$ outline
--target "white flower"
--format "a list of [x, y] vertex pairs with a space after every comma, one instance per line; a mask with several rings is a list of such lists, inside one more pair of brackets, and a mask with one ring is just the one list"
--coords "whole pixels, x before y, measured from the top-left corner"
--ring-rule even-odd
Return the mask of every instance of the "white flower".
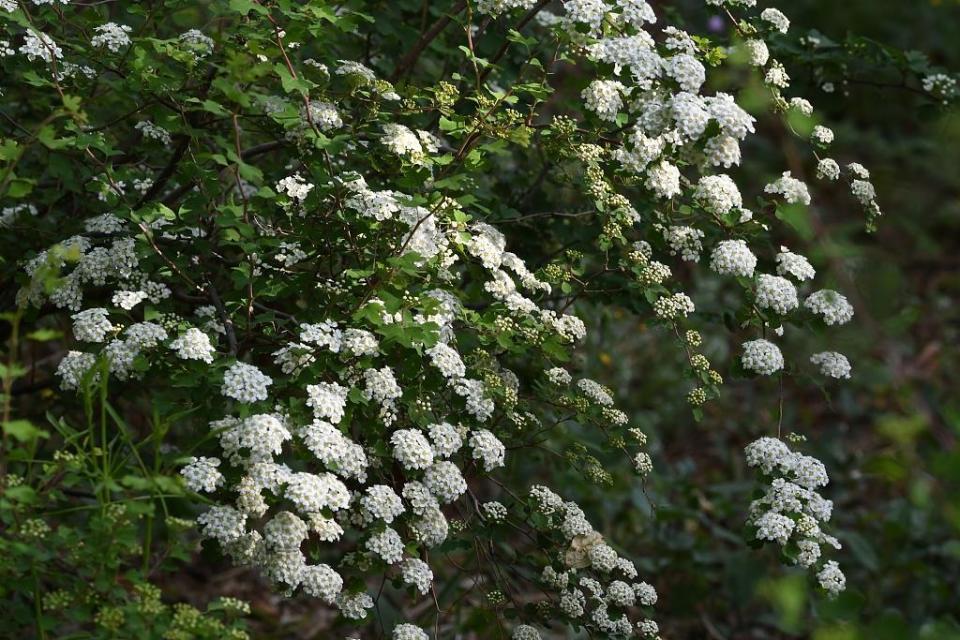
[[308, 566], [304, 568], [301, 575], [302, 585], [304, 592], [311, 596], [320, 598], [328, 604], [333, 604], [342, 590], [343, 580], [341, 576], [328, 565], [320, 564], [321, 565]]
[[471, 449], [473, 459], [480, 460], [485, 471], [491, 471], [496, 468], [504, 465], [505, 451], [505, 447], [497, 437], [490, 431], [481, 429], [472, 431], [469, 440], [469, 445]]
[[401, 499], [392, 488], [386, 485], [376, 485], [368, 487], [360, 502], [361, 506], [371, 521], [379, 519], [389, 524], [405, 510]]
[[457, 499], [467, 491], [467, 485], [459, 469], [454, 463], [447, 461], [441, 461], [435, 463], [427, 469], [424, 475], [423, 483], [438, 500], [444, 505]]
[[832, 596], [835, 596], [845, 590], [846, 583], [846, 579], [839, 567], [838, 563], [834, 561], [828, 561], [817, 575], [820, 586]]
[[[396, 626], [393, 631], [392, 636], [392, 640], [429, 640], [429, 635], [419, 627], [408, 623], [404, 623]], [[484, 2], [505, 2], [508, 0], [481, 0], [481, 4]], [[493, 13], [493, 11], [485, 11], [488, 13]]]
[[141, 302], [149, 297], [147, 293], [143, 291], [118, 291], [113, 294], [111, 301], [112, 304], [125, 310], [131, 310]]
[[832, 143], [834, 139], [834, 132], [830, 129], [826, 127], [818, 125], [813, 130], [811, 136], [812, 140], [822, 146], [826, 146]]
[[565, 386], [571, 383], [572, 378], [570, 373], [561, 367], [555, 367], [546, 371], [545, 374], [548, 380], [553, 384], [559, 386]]
[[402, 560], [403, 554], [403, 543], [398, 533], [390, 527], [386, 527], [381, 531], [372, 535], [367, 541], [366, 545], [366, 549], [379, 557], [388, 564], [397, 564]]
[[758, 540], [765, 540], [774, 541], [781, 545], [785, 545], [789, 539], [793, 531], [795, 524], [791, 518], [776, 512], [770, 511], [757, 518], [754, 524], [757, 528], [756, 536]]
[[314, 416], [319, 420], [329, 420], [332, 424], [337, 424], [343, 419], [347, 396], [349, 389], [336, 383], [327, 383], [323, 382], [315, 385], [310, 385], [306, 387], [308, 397], [307, 405], [313, 409]]
[[445, 378], [451, 379], [462, 378], [466, 373], [466, 368], [458, 352], [447, 344], [439, 342], [434, 346], [426, 351], [431, 360], [432, 365], [437, 368]]
[[429, 425], [428, 430], [435, 458], [447, 458], [451, 456], [461, 448], [463, 441], [459, 430], [448, 422]]
[[190, 457], [188, 465], [183, 468], [180, 473], [184, 478], [189, 489], [196, 492], [213, 492], [224, 482], [224, 478], [217, 468], [220, 464], [220, 460], [216, 458], [200, 457]]
[[298, 173], [282, 179], [276, 185], [276, 189], [279, 193], [284, 194], [299, 204], [303, 202], [314, 187], [314, 185], [304, 180]]
[[790, 22], [788, 18], [780, 11], [774, 8], [766, 8], [761, 13], [761, 19], [769, 23], [771, 27], [780, 32], [785, 34], [789, 30]]
[[108, 335], [114, 331], [114, 327], [108, 318], [110, 313], [105, 309], [101, 308], [92, 308], [75, 314], [71, 316], [73, 320], [73, 333], [75, 338], [82, 342], [94, 342], [98, 343], [103, 342]]
[[722, 240], [714, 249], [711, 255], [711, 268], [720, 275], [733, 275], [741, 277], [752, 277], [757, 263], [757, 259], [744, 240]]
[[776, 255], [777, 267], [777, 273], [782, 276], [791, 276], [800, 282], [814, 279], [816, 272], [806, 257], [791, 252], [784, 247], [781, 247], [781, 251]]
[[366, 610], [371, 608], [375, 605], [373, 599], [367, 592], [357, 593], [348, 593], [340, 592], [336, 599], [336, 605], [344, 616], [349, 619], [357, 620], [365, 618], [367, 614]]
[[814, 354], [810, 357], [810, 362], [819, 367], [821, 373], [828, 377], [840, 379], [849, 379], [851, 376], [851, 366], [848, 360], [844, 355], [837, 352], [828, 351]]
[[820, 179], [825, 179], [833, 181], [837, 180], [841, 173], [839, 165], [836, 161], [830, 158], [823, 158], [818, 162], [817, 171], [817, 177]]
[[854, 316], [854, 310], [852, 306], [844, 296], [833, 290], [825, 289], [812, 294], [804, 301], [804, 306], [813, 313], [821, 316], [827, 325], [841, 325], [847, 323]]
[[190, 328], [170, 343], [169, 347], [175, 351], [178, 358], [186, 360], [199, 360], [208, 363], [212, 363], [215, 350], [207, 334], [196, 328]]
[[720, 175], [704, 176], [699, 181], [694, 196], [704, 207], [707, 211], [717, 214], [727, 214], [731, 209], [741, 207], [743, 203], [741, 194], [737, 186], [729, 176], [722, 174]]
[[419, 163], [423, 162], [425, 156], [424, 151], [419, 138], [414, 132], [405, 126], [393, 123], [383, 125], [384, 135], [380, 142], [390, 151], [394, 154], [405, 158], [415, 163]]
[[255, 366], [246, 363], [236, 362], [225, 373], [221, 390], [222, 394], [243, 403], [249, 403], [266, 400], [268, 396], [268, 388], [273, 382], [272, 378], [264, 374]]
[[650, 167], [647, 173], [647, 178], [645, 182], [645, 186], [652, 191], [657, 197], [665, 199], [670, 199], [682, 193], [680, 185], [680, 173], [678, 168], [674, 165], [664, 160]]
[[759, 274], [757, 281], [755, 299], [757, 306], [763, 309], [769, 309], [781, 315], [785, 315], [799, 306], [799, 302], [796, 287], [788, 280], [782, 277], [765, 274]]
[[764, 190], [767, 193], [781, 195], [785, 201], [791, 204], [801, 203], [806, 205], [810, 204], [811, 200], [808, 188], [802, 181], [793, 178], [790, 171], [786, 171], [781, 175], [783, 176], [774, 182], [767, 185]]
[[134, 127], [145, 138], [152, 139], [160, 142], [166, 146], [170, 144], [172, 140], [171, 136], [168, 131], [150, 121], [139, 121]]
[[601, 120], [615, 121], [619, 112], [623, 106], [622, 96], [628, 92], [627, 88], [619, 81], [603, 80], [594, 80], [582, 91], [581, 96], [584, 100], [586, 108], [595, 113]]
[[393, 457], [406, 469], [410, 470], [425, 469], [433, 463], [434, 457], [433, 450], [428, 440], [418, 429], [403, 429], [395, 431], [391, 436], [390, 441], [393, 448]]
[[511, 636], [512, 640], [541, 640], [541, 636], [537, 629], [529, 625], [521, 624], [514, 628]]
[[27, 57], [30, 62], [38, 58], [49, 64], [54, 58], [59, 59], [63, 59], [62, 50], [51, 37], [44, 33], [30, 29], [26, 32], [25, 37], [24, 44], [19, 48], [19, 52]]
[[91, 46], [98, 48], [106, 48], [115, 53], [132, 42], [127, 34], [131, 31], [131, 27], [124, 25], [119, 25], [113, 22], [109, 22], [95, 28], [96, 35], [91, 40]]
[[774, 344], [766, 340], [760, 339], [743, 343], [743, 353], [741, 361], [744, 369], [763, 375], [771, 375], [782, 369], [784, 365], [784, 360], [779, 348]]
[[401, 576], [404, 583], [414, 586], [421, 595], [428, 593], [433, 580], [433, 574], [428, 564], [420, 559], [412, 558], [406, 558], [401, 565]]
[[759, 39], [750, 39], [745, 42], [745, 48], [747, 52], [749, 63], [754, 66], [761, 67], [766, 65], [770, 57], [768, 48], [765, 42]]
[[663, 229], [663, 236], [670, 248], [672, 255], [680, 255], [683, 260], [690, 262], [698, 262], [703, 249], [702, 240], [704, 233], [698, 229], [686, 226], [672, 226]]

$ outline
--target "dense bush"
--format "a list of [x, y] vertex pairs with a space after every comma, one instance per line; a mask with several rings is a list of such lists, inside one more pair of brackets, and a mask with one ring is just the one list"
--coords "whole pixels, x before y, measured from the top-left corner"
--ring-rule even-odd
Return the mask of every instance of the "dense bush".
[[[905, 565], [943, 553], [945, 566], [925, 576], [929, 602], [899, 616], [884, 611], [861, 567], [896, 565], [867, 533], [887, 516], [855, 498], [855, 470], [902, 480], [903, 458], [890, 452], [857, 464], [857, 434], [808, 426], [836, 402], [863, 419], [878, 414], [895, 444], [914, 446], [927, 423], [885, 408], [870, 354], [848, 331], [880, 335], [836, 244], [867, 246], [884, 220], [871, 174], [813, 106], [813, 93], [839, 99], [857, 82], [912, 94], [913, 108], [935, 113], [957, 97], [956, 80], [921, 55], [850, 35], [842, 44], [749, 0], [649, 4], [643, 0], [401, 2], [80, 2], [0, 0], [3, 117], [0, 184], [7, 354], [4, 378], [0, 570], [5, 634], [44, 637], [393, 637], [768, 637], [795, 634], [950, 637], [950, 576], [957, 577], [956, 532], [935, 523], [916, 532], [929, 545]], [[943, 469], [955, 468], [956, 411], [941, 430]], [[842, 231], [827, 230], [820, 200], [847, 211]], [[268, 583], [276, 596], [252, 598], [237, 582]], [[867, 380], [840, 350], [845, 343], [864, 356]], [[826, 486], [834, 468], [846, 469], [848, 487]], [[840, 567], [852, 553], [856, 570], [848, 579]]]

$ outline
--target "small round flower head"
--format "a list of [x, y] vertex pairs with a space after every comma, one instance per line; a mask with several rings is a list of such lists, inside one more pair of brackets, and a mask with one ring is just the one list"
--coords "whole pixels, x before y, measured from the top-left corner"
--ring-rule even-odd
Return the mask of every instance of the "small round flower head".
[[431, 357], [431, 363], [438, 369], [445, 378], [461, 378], [465, 376], [466, 372], [465, 366], [459, 354], [456, 350], [443, 343], [438, 343], [426, 352]]
[[787, 468], [791, 459], [792, 453], [785, 443], [776, 438], [762, 437], [745, 447], [746, 460], [749, 466], [759, 468], [764, 474], [771, 474], [775, 468], [783, 469]]
[[349, 491], [343, 483], [330, 473], [313, 474], [303, 472], [294, 474], [290, 478], [284, 496], [294, 504], [302, 514], [308, 514], [317, 513], [325, 509], [336, 511], [347, 507], [350, 499]]
[[301, 574], [302, 586], [304, 592], [311, 596], [319, 598], [328, 604], [333, 604], [341, 592], [343, 585], [343, 579], [338, 573], [326, 564], [304, 567]]
[[459, 469], [454, 463], [447, 461], [441, 461], [435, 463], [427, 469], [424, 475], [423, 483], [442, 504], [453, 502], [466, 492], [467, 485]]
[[379, 557], [388, 564], [397, 564], [402, 560], [403, 552], [403, 543], [398, 533], [390, 527], [386, 528], [370, 537], [366, 544], [366, 549]]
[[653, 586], [645, 582], [637, 583], [632, 586], [637, 599], [642, 606], [654, 606], [658, 600], [658, 594]]
[[290, 199], [297, 203], [302, 203], [314, 187], [314, 185], [305, 181], [299, 174], [294, 174], [279, 181], [276, 185], [276, 192], [287, 195]]
[[72, 316], [74, 337], [81, 342], [104, 342], [107, 336], [115, 329], [109, 320], [109, 313], [106, 309], [100, 308], [91, 308], [75, 314]]
[[96, 34], [91, 40], [91, 46], [98, 48], [106, 48], [115, 53], [120, 51], [120, 49], [130, 44], [130, 39], [128, 34], [132, 28], [128, 26], [109, 22], [94, 28]]
[[823, 158], [818, 163], [816, 172], [819, 179], [826, 179], [832, 181], [836, 181], [840, 176], [841, 171], [838, 163], [834, 160], [830, 158]]
[[444, 422], [428, 426], [428, 431], [434, 455], [437, 458], [449, 458], [461, 448], [463, 441], [459, 429], [448, 423]]
[[821, 316], [827, 325], [841, 325], [847, 323], [854, 316], [854, 310], [852, 306], [844, 296], [832, 290], [826, 289], [816, 292], [808, 296], [804, 303], [804, 307], [817, 315]]
[[585, 378], [577, 381], [576, 385], [577, 389], [581, 392], [592, 402], [598, 405], [606, 407], [610, 407], [614, 405], [614, 401], [608, 389], [591, 379]]
[[411, 624], [404, 623], [396, 626], [392, 633], [392, 640], [429, 640], [428, 634], [420, 628]]
[[401, 499], [392, 488], [386, 485], [375, 485], [367, 488], [365, 494], [361, 499], [360, 503], [363, 510], [372, 519], [379, 519], [389, 524], [405, 510]]
[[494, 501], [490, 501], [481, 505], [481, 511], [486, 519], [492, 522], [502, 522], [507, 518], [508, 512], [506, 507], [501, 503]]
[[442, 511], [438, 508], [430, 508], [419, 514], [420, 518], [414, 521], [411, 526], [414, 537], [417, 541], [428, 547], [433, 547], [442, 543], [446, 540], [449, 529], [449, 525]]
[[785, 315], [799, 306], [799, 302], [796, 287], [788, 280], [782, 277], [764, 274], [758, 276], [755, 295], [756, 305], [762, 309], [769, 309], [781, 315]]
[[565, 386], [571, 383], [572, 378], [569, 372], [560, 367], [554, 367], [545, 372], [547, 379], [553, 384], [557, 386]]
[[541, 640], [541, 636], [538, 630], [534, 627], [525, 624], [521, 624], [514, 628], [511, 636], [512, 640]]
[[723, 174], [702, 177], [699, 181], [694, 196], [703, 206], [707, 211], [719, 215], [727, 213], [732, 209], [741, 207], [743, 203], [739, 189], [729, 176]]
[[655, 621], [649, 619], [645, 619], [637, 623], [637, 630], [641, 637], [650, 638], [656, 638], [659, 632], [659, 627]]
[[818, 144], [822, 146], [826, 146], [832, 143], [834, 139], [834, 132], [830, 129], [826, 127], [818, 125], [812, 130], [811, 139]]
[[785, 34], [789, 30], [790, 22], [788, 18], [780, 11], [774, 8], [766, 8], [761, 13], [761, 19], [769, 23], [772, 28], [780, 33]]
[[338, 424], [343, 418], [349, 389], [337, 383], [329, 383], [323, 382], [315, 385], [308, 385], [306, 389], [308, 396], [307, 405], [313, 409], [314, 416], [319, 420], [328, 420], [333, 424]]
[[401, 576], [404, 583], [414, 586], [419, 593], [424, 595], [429, 592], [433, 579], [433, 575], [432, 571], [427, 563], [417, 558], [406, 558], [401, 565]]
[[681, 53], [666, 59], [664, 63], [664, 70], [680, 87], [684, 91], [696, 93], [702, 86], [706, 79], [706, 70], [702, 63], [690, 54]]
[[268, 396], [268, 388], [273, 382], [272, 378], [264, 374], [255, 366], [246, 363], [236, 362], [225, 373], [221, 390], [222, 394], [243, 403], [251, 403], [266, 400]]
[[181, 474], [184, 478], [187, 486], [191, 491], [200, 492], [213, 492], [224, 482], [224, 478], [217, 468], [220, 464], [220, 460], [216, 458], [200, 457], [191, 457], [188, 464], [181, 470]]
[[786, 544], [792, 534], [795, 524], [791, 518], [773, 511], [769, 511], [757, 518], [754, 524], [757, 528], [756, 536], [758, 540], [766, 540], [776, 542], [782, 546]]
[[638, 452], [635, 456], [633, 461], [635, 470], [639, 475], [644, 476], [648, 475], [653, 469], [653, 465], [652, 460], [648, 453], [644, 452]]
[[848, 360], [844, 355], [837, 352], [827, 351], [814, 354], [810, 357], [810, 362], [819, 367], [821, 374], [828, 377], [839, 379], [849, 379], [851, 376], [851, 366]]
[[753, 66], [762, 67], [766, 65], [770, 57], [769, 50], [765, 42], [762, 40], [754, 38], [746, 41], [744, 45], [748, 58], [749, 63]]
[[648, 169], [645, 185], [650, 190], [659, 198], [666, 199], [670, 199], [682, 193], [680, 182], [680, 171], [676, 166], [665, 160], [663, 160]]
[[744, 369], [763, 375], [771, 375], [783, 369], [784, 360], [780, 350], [775, 344], [763, 339], [759, 339], [743, 343], [743, 354], [741, 360]]
[[616, 551], [606, 544], [601, 543], [589, 548], [588, 555], [592, 566], [600, 572], [608, 573], [615, 568], [618, 557]]
[[622, 95], [628, 92], [625, 86], [618, 81], [606, 80], [594, 80], [581, 94], [587, 109], [594, 112], [601, 120], [614, 121], [623, 105]]
[[347, 619], [358, 620], [365, 618], [367, 614], [367, 610], [374, 606], [373, 598], [367, 592], [355, 593], [348, 593], [340, 592], [336, 599], [336, 605]]
[[77, 389], [84, 377], [96, 363], [96, 358], [93, 354], [77, 351], [69, 351], [60, 362], [56, 371], [56, 375], [61, 378], [60, 388], [63, 390], [70, 390]]
[[481, 429], [472, 432], [469, 439], [469, 445], [471, 449], [473, 459], [478, 460], [482, 463], [484, 470], [488, 472], [504, 465], [505, 451], [505, 447], [497, 437], [490, 431]]
[[846, 579], [837, 562], [835, 561], [828, 561], [823, 567], [817, 575], [820, 586], [832, 596], [835, 596], [846, 589]]
[[721, 241], [714, 249], [711, 255], [711, 268], [720, 275], [732, 275], [742, 277], [752, 277], [757, 264], [757, 259], [743, 239]]
[[280, 551], [285, 550], [298, 550], [302, 542], [308, 537], [309, 529], [305, 522], [293, 513], [286, 511], [280, 511], [264, 527], [264, 538], [268, 546], [272, 549]]
[[767, 193], [781, 195], [785, 201], [791, 204], [800, 204], [809, 205], [811, 201], [810, 193], [806, 184], [792, 176], [790, 171], [787, 171], [782, 174], [781, 178], [767, 185], [763, 190]]
[[813, 279], [817, 273], [806, 257], [791, 252], [784, 247], [781, 247], [781, 251], [776, 255], [777, 267], [777, 273], [782, 276], [789, 276], [801, 282]]
[[175, 351], [178, 358], [186, 360], [199, 360], [208, 364], [212, 362], [215, 350], [211, 343], [208, 335], [199, 329], [195, 328], [190, 328], [170, 343], [169, 347]]
[[434, 456], [432, 447], [427, 439], [418, 429], [404, 429], [396, 431], [391, 435], [390, 442], [393, 448], [393, 457], [406, 469], [410, 470], [425, 469], [433, 463]]

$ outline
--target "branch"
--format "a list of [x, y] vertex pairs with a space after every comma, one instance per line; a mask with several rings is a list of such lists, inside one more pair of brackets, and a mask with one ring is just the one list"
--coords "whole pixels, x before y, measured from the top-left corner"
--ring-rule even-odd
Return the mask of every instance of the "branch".
[[447, 26], [451, 22], [453, 17], [459, 14], [465, 10], [467, 6], [466, 0], [459, 0], [449, 13], [443, 15], [433, 24], [427, 32], [423, 34], [410, 51], [402, 57], [390, 79], [391, 82], [396, 82], [415, 65], [421, 54], [426, 48]]

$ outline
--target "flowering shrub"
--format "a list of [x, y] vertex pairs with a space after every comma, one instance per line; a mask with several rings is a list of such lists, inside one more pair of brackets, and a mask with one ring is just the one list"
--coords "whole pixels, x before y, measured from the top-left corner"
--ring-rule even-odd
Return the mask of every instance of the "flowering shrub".
[[[684, 358], [690, 387], [683, 390], [696, 417], [720, 392], [724, 368], [737, 375], [851, 377], [851, 365], [840, 352], [785, 353], [792, 331], [849, 323], [855, 311], [842, 293], [817, 287], [812, 263], [775, 242], [772, 226], [804, 214], [817, 192], [788, 169], [768, 181], [733, 179], [757, 120], [735, 97], [741, 84], [761, 83], [773, 109], [807, 144], [820, 180], [844, 182], [871, 230], [882, 213], [866, 168], [823, 157], [834, 138], [802, 96], [790, 96], [789, 68], [772, 56], [791, 23], [783, 13], [746, 0], [707, 0], [737, 26], [733, 42], [715, 42], [664, 23], [645, 0], [590, 0], [453, 3], [396, 58], [397, 29], [377, 3], [233, 1], [208, 5], [118, 3], [110, 8], [36, 1], [1, 3], [5, 98], [16, 106], [17, 134], [2, 145], [4, 223], [24, 238], [4, 258], [18, 269], [15, 322], [49, 331], [66, 321], [68, 348], [54, 367], [61, 412], [98, 403], [105, 416], [98, 445], [104, 479], [115, 472], [108, 457], [140, 456], [137, 444], [108, 437], [120, 425], [116, 410], [169, 426], [181, 449], [163, 452], [165, 430], [153, 433], [156, 466], [143, 477], [189, 494], [198, 532], [234, 564], [253, 568], [285, 596], [302, 594], [339, 613], [349, 628], [371, 623], [388, 579], [409, 617], [389, 631], [396, 640], [439, 636], [445, 604], [496, 611], [493, 621], [519, 640], [569, 627], [606, 637], [658, 637], [656, 576], [642, 571], [595, 528], [573, 496], [547, 474], [521, 480], [508, 473], [512, 457], [589, 429], [601, 434], [596, 451], [572, 445], [559, 456], [601, 486], [613, 481], [602, 459], [625, 458], [640, 482], [654, 470], [643, 433], [617, 405], [617, 391], [578, 374], [574, 356], [590, 330], [576, 310], [592, 303], [618, 305], [663, 328]], [[845, 577], [831, 555], [841, 544], [829, 531], [832, 503], [818, 493], [829, 481], [823, 463], [789, 448], [773, 424], [770, 436], [744, 445], [764, 493], [743, 511], [752, 541], [770, 543], [832, 595], [844, 590]], [[736, 331], [741, 355], [714, 366], [702, 352], [702, 331], [722, 330], [725, 322], [700, 317], [687, 285], [696, 277], [715, 277], [739, 290], [736, 303], [718, 311]], [[533, 215], [561, 222], [544, 230], [543, 244], [511, 235], [511, 225]], [[117, 604], [97, 612], [99, 628], [115, 632], [126, 622]], [[104, 514], [115, 490], [106, 479], [94, 488]], [[8, 525], [28, 537], [31, 526], [12, 505]], [[553, 158], [539, 176], [525, 170], [524, 162], [538, 155]], [[923, 89], [945, 95], [953, 90], [947, 80], [927, 80]], [[5, 487], [14, 488], [33, 472], [5, 473]], [[61, 433], [66, 449], [91, 445]], [[557, 209], [543, 214], [527, 210], [531, 201]], [[35, 592], [49, 579], [33, 573]]]

